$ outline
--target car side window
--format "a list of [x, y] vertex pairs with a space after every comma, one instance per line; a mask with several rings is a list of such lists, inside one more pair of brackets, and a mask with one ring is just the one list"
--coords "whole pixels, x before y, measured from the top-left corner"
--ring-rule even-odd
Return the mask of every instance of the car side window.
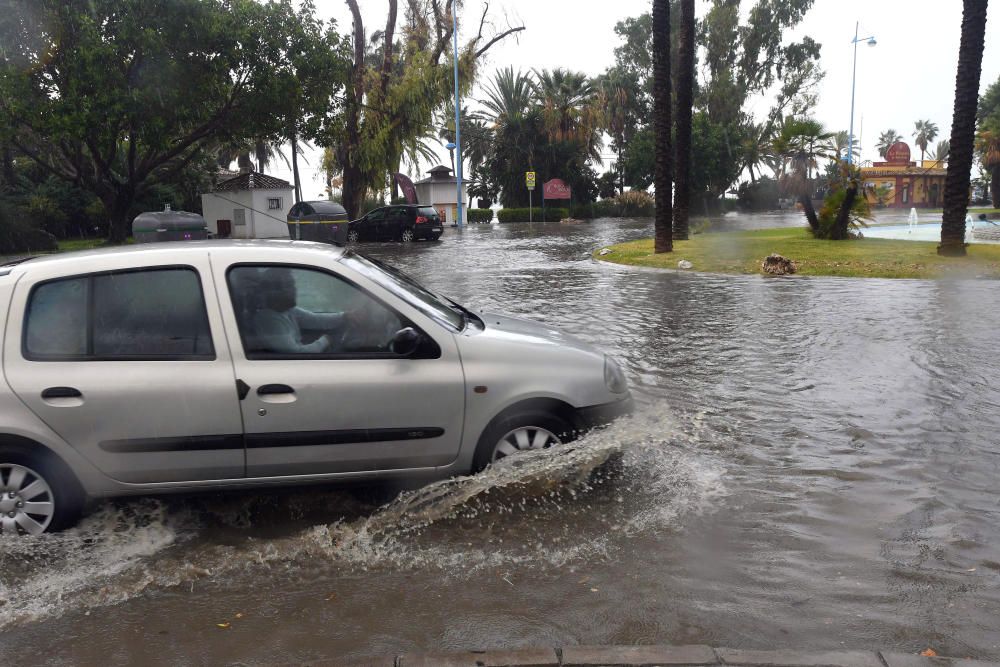
[[406, 222], [408, 215], [408, 209], [404, 208], [396, 208], [392, 210], [391, 217], [394, 221]]
[[248, 359], [311, 357], [371, 357], [392, 356], [391, 342], [397, 332], [409, 325], [401, 316], [355, 285], [333, 274], [320, 270], [284, 265], [238, 265], [228, 271], [227, 280], [245, 354]]
[[42, 283], [30, 294], [25, 324], [24, 349], [26, 358], [38, 360], [125, 360], [214, 359], [215, 355], [201, 284], [196, 272], [188, 268], [165, 268], [96, 274]]
[[384, 219], [385, 215], [385, 209], [376, 209], [365, 216], [366, 222], [378, 222]]

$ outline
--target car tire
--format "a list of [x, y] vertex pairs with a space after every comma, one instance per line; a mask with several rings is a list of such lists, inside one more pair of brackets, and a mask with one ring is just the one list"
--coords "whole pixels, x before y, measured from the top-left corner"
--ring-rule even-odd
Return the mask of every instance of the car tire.
[[[77, 523], [84, 507], [85, 495], [79, 483], [71, 471], [55, 455], [44, 450], [0, 443], [0, 490], [3, 494], [3, 500], [40, 505], [51, 504], [51, 514], [27, 512], [27, 517], [35, 523], [43, 526], [42, 532], [57, 532], [71, 527]], [[20, 534], [31, 533], [20, 522], [25, 513], [21, 507], [6, 508], [2, 519], [7, 522], [0, 525], [0, 537], [12, 527]], [[28, 490], [31, 494], [31, 488], [36, 489], [35, 495], [19, 499], [18, 492]], [[40, 482], [45, 489], [38, 493], [36, 482]], [[12, 480], [17, 488], [11, 486]], [[8, 497], [13, 493], [15, 498]]]
[[479, 472], [507, 455], [511, 449], [527, 449], [544, 448], [569, 442], [574, 439], [574, 430], [571, 424], [554, 414], [541, 411], [527, 411], [516, 413], [494, 420], [485, 430], [478, 443], [473, 462], [473, 472]]
[[349, 230], [347, 236], [347, 243], [355, 243], [359, 242], [359, 232], [356, 230]]
[[414, 241], [414, 233], [412, 229], [407, 228], [402, 231], [400, 235], [400, 241], [404, 243], [409, 243]]

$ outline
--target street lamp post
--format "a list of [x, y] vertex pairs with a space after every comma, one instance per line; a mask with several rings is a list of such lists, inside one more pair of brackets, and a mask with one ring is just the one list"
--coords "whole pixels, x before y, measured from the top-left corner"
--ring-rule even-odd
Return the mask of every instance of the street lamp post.
[[458, 52], [457, 33], [458, 35], [457, 13], [456, 9], [457, 1], [452, 1], [453, 32], [453, 50], [454, 74], [455, 138], [457, 193], [457, 216], [456, 223], [459, 228], [463, 226], [462, 177], [462, 160], [460, 136], [460, 110], [459, 87]]
[[862, 41], [866, 41], [869, 46], [876, 46], [876, 41], [874, 36], [863, 37], [859, 38], [859, 22], [856, 22], [856, 29], [854, 38], [852, 42], [854, 49], [852, 76], [851, 112], [847, 161], [850, 165], [853, 161], [853, 128], [855, 100], [856, 66], [857, 58], [857, 44]]

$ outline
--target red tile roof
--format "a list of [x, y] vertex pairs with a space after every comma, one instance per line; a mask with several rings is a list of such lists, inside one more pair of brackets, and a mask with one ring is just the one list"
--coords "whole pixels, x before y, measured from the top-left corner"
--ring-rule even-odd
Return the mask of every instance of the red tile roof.
[[218, 183], [215, 188], [216, 191], [227, 191], [261, 189], [291, 189], [292, 185], [284, 180], [256, 172], [248, 172], [227, 180]]

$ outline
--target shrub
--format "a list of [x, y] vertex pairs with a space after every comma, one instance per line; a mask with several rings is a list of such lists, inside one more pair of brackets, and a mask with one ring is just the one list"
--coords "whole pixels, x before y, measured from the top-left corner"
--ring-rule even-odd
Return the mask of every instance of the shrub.
[[751, 211], [773, 210], [778, 208], [778, 202], [779, 194], [777, 181], [769, 178], [761, 178], [755, 183], [747, 182], [741, 183], [738, 189], [738, 201], [741, 208]]
[[493, 215], [492, 209], [486, 208], [469, 208], [467, 211], [467, 221], [470, 223], [488, 223], [492, 221]]
[[0, 254], [4, 255], [45, 251], [53, 251], [57, 249], [56, 238], [51, 234], [31, 225], [25, 221], [21, 212], [13, 208], [8, 201], [0, 199]]
[[[537, 207], [532, 209], [526, 208], [508, 208], [502, 209], [497, 212], [500, 223], [525, 222], [529, 222], [529, 210], [531, 215], [531, 219], [536, 222], [542, 222], [543, 213], [541, 208]], [[569, 217], [569, 209], [560, 207], [546, 207], [544, 210], [544, 221], [549, 222], [557, 222], [565, 218]]]

